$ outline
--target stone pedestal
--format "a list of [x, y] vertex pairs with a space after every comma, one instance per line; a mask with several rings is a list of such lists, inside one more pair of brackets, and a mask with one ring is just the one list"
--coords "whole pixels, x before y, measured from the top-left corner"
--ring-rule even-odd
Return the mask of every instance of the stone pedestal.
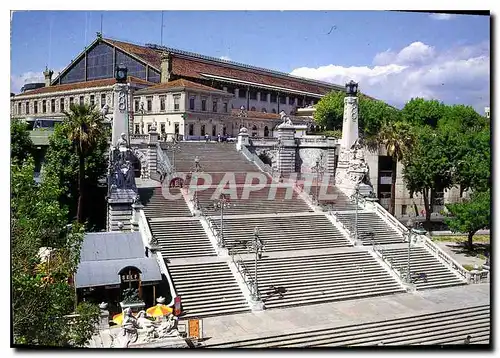
[[249, 139], [248, 130], [244, 127], [242, 127], [239, 132], [236, 147], [238, 151], [241, 150], [242, 146], [248, 146], [249, 144]]
[[114, 146], [120, 138], [122, 133], [126, 134], [127, 143], [130, 143], [129, 133], [128, 112], [129, 105], [128, 101], [128, 97], [129, 89], [127, 84], [116, 84], [113, 86], [114, 106], [113, 113], [112, 136], [112, 142]]
[[131, 227], [131, 231], [139, 231], [140, 210], [144, 207], [140, 202], [136, 200], [137, 201], [132, 204], [132, 217], [130, 221]]
[[134, 203], [137, 193], [131, 189], [111, 189], [111, 190], [108, 196], [108, 214], [107, 231], [132, 231], [132, 219], [133, 215], [132, 204]]
[[147, 155], [148, 159], [149, 175], [150, 178], [156, 178], [157, 174], [157, 155], [159, 135], [156, 131], [151, 131], [150, 133], [149, 131], [148, 147], [148, 151]]

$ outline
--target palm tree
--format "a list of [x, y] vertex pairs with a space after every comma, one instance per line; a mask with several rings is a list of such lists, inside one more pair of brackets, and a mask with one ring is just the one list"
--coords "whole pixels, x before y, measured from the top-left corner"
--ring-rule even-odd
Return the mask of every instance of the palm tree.
[[407, 152], [411, 149], [414, 140], [412, 134], [410, 124], [403, 122], [387, 122], [382, 125], [378, 135], [379, 143], [385, 146], [388, 156], [392, 156], [391, 193], [391, 197], [389, 211], [393, 216], [395, 212], [395, 192], [396, 184], [397, 162], [402, 160]]
[[85, 194], [85, 161], [87, 157], [95, 148], [99, 140], [105, 133], [105, 126], [101, 114], [97, 111], [93, 105], [81, 104], [71, 104], [69, 112], [62, 112], [66, 115], [65, 123], [68, 127], [68, 138], [72, 143], [79, 160], [78, 181], [78, 186], [79, 194], [77, 210], [77, 220], [80, 224], [84, 222], [83, 205]]

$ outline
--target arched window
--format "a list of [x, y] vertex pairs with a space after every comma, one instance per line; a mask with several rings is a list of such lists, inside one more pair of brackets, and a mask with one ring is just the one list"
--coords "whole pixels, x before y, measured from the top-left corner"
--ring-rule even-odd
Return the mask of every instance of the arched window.
[[141, 271], [136, 267], [132, 266], [128, 266], [120, 270], [119, 274], [121, 283], [121, 290], [133, 288], [131, 289], [137, 289], [138, 291], [139, 298], [142, 298], [141, 279]]
[[272, 111], [272, 113], [276, 114], [276, 112], [277, 114], [276, 109], [273, 108]]
[[264, 129], [264, 137], [268, 137], [269, 135], [269, 131], [268, 126], [265, 126]]
[[194, 134], [194, 125], [195, 124], [191, 123], [189, 125], [189, 130], [188, 134], [189, 136], [193, 136]]
[[254, 125], [252, 127], [252, 137], [256, 137], [258, 133], [257, 131], [258, 131], [257, 127], [258, 126]]
[[227, 134], [227, 130], [225, 124], [223, 127], [223, 134], [221, 135], [226, 136]]
[[264, 113], [268, 113], [267, 112], [266, 108], [262, 108], [262, 112]]
[[255, 111], [256, 109], [256, 108], [252, 106], [251, 109], [251, 111]]

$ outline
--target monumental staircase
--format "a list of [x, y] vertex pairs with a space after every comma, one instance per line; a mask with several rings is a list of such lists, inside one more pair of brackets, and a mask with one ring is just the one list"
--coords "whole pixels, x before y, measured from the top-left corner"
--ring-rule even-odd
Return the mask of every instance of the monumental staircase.
[[[405, 292], [409, 288], [403, 277], [401, 267], [404, 263], [405, 231], [388, 219], [386, 214], [365, 202], [356, 203], [341, 192], [333, 184], [328, 186], [327, 192], [337, 194], [335, 199], [324, 202], [314, 200], [314, 185], [308, 192], [301, 181], [293, 182], [286, 177], [277, 179], [261, 171], [262, 165], [242, 152], [238, 152], [233, 144], [196, 142], [182, 142], [164, 152], [178, 174], [189, 174], [182, 189], [169, 189], [178, 196], [176, 200], [168, 200], [163, 197], [161, 188], [141, 189], [141, 197], [149, 230], [156, 239], [172, 280], [176, 294], [181, 297], [185, 317], [203, 317], [248, 312], [253, 307], [250, 295], [254, 278], [255, 254], [251, 253], [250, 245], [254, 238], [254, 228], [259, 227], [259, 236], [264, 242], [263, 257], [257, 261], [259, 292], [266, 309], [273, 309]], [[430, 252], [427, 245], [412, 249], [412, 271], [426, 272], [427, 282], [415, 282], [411, 284], [414, 289], [433, 288], [464, 284], [465, 279], [453, 271], [439, 255]], [[222, 226], [220, 208], [216, 200], [228, 181], [228, 175], [234, 179], [226, 192], [228, 198], [223, 210], [224, 219]], [[194, 184], [203, 184], [197, 176], [210, 175], [212, 183], [201, 191], [194, 190]], [[256, 182], [247, 182], [247, 173], [260, 173], [265, 179], [256, 191]], [[195, 169], [195, 157], [199, 162], [198, 174]], [[359, 232], [355, 236], [356, 214]]]

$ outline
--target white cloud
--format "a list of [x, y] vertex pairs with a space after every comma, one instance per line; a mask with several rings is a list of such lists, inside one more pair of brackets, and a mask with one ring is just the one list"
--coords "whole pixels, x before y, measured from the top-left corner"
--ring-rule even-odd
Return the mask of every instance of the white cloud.
[[227, 56], [220, 56], [219, 59], [226, 61], [231, 61], [231, 58]]
[[10, 78], [11, 93], [12, 92], [18, 94], [23, 86], [27, 83], [38, 82], [44, 82], [44, 76], [42, 72], [25, 72], [24, 74], [18, 75], [12, 74]]
[[435, 20], [444, 20], [444, 21], [452, 19], [456, 16], [455, 15], [442, 13], [434, 13], [429, 15], [430, 17], [431, 18]]
[[358, 66], [344, 67], [331, 64], [314, 68], [302, 67], [293, 70], [290, 74], [320, 80], [342, 85], [352, 79], [359, 82], [360, 91], [401, 108], [409, 100], [413, 97], [421, 97], [429, 99], [437, 99], [449, 104], [459, 103], [473, 106], [478, 112], [483, 113], [484, 107], [489, 105], [490, 63], [489, 44], [485, 42], [474, 45], [464, 46], [457, 46], [441, 51], [421, 42], [414, 42], [398, 51], [388, 50], [374, 55], [373, 66]]

